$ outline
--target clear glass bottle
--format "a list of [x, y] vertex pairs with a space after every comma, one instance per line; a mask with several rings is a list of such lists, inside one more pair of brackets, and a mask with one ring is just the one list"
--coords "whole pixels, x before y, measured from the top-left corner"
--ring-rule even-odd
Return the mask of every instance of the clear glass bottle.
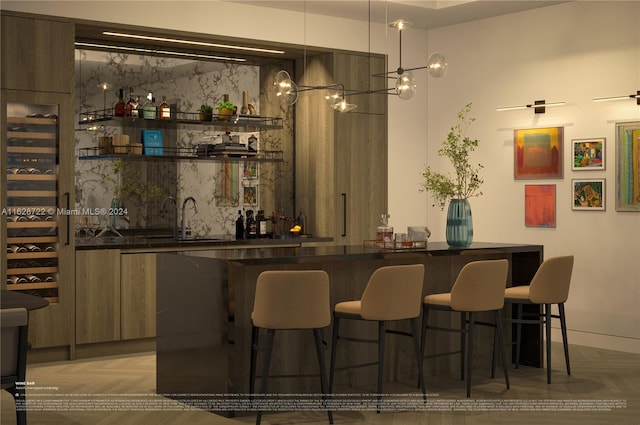
[[156, 117], [156, 110], [155, 99], [150, 91], [147, 96], [147, 100], [144, 105], [143, 108], [143, 118], [146, 119], [155, 119]]
[[385, 214], [381, 214], [380, 219], [380, 223], [377, 227], [376, 232], [376, 247], [393, 247], [393, 235], [394, 231], [393, 227], [388, 225], [388, 221], [391, 215]]
[[166, 96], [163, 96], [163, 100], [158, 109], [158, 118], [162, 120], [167, 120], [171, 119], [171, 116], [170, 107], [166, 100]]

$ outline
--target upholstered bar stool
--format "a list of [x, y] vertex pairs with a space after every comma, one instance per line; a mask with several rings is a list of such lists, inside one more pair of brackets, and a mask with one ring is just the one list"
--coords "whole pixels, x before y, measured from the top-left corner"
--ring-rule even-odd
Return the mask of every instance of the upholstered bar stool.
[[16, 403], [16, 421], [17, 425], [27, 425], [27, 419], [26, 411], [22, 408], [18, 408], [18, 404], [25, 404], [25, 390], [16, 390], [16, 382], [24, 382], [26, 377], [27, 348], [28, 346], [28, 314], [25, 308], [0, 309], [1, 339], [1, 387], [7, 391], [13, 396]]
[[[254, 306], [252, 314], [252, 340], [250, 374], [250, 394], [254, 394], [256, 374], [256, 363], [260, 328], [267, 329], [267, 338], [263, 353], [263, 360], [260, 393], [266, 394], [270, 360], [276, 330], [309, 329], [313, 331], [320, 373], [321, 391], [326, 402], [328, 398], [327, 393], [326, 370], [321, 329], [330, 325], [331, 317], [329, 295], [329, 278], [327, 272], [320, 270], [295, 270], [291, 271], [264, 271], [257, 278]], [[255, 424], [260, 424], [262, 412], [258, 410]], [[332, 411], [328, 410], [329, 423], [333, 424]]]
[[[571, 376], [564, 305], [568, 296], [574, 260], [572, 254], [548, 259], [541, 264], [529, 285], [510, 287], [505, 290], [505, 302], [518, 305], [517, 319], [512, 319], [512, 322], [517, 324], [516, 339], [516, 369], [519, 365], [521, 338], [521, 328], [523, 323], [535, 323], [541, 326], [544, 322], [546, 333], [546, 347], [547, 383], [551, 384], [551, 317], [560, 319], [567, 374]], [[523, 304], [533, 304], [544, 305], [544, 312], [533, 313], [536, 319], [523, 319]], [[551, 304], [558, 304], [559, 315], [551, 315]]]
[[[496, 340], [503, 368], [507, 390], [510, 386], [505, 358], [502, 330], [502, 311], [504, 303], [504, 291], [506, 286], [508, 273], [508, 262], [505, 258], [498, 260], [484, 260], [467, 263], [460, 271], [454, 283], [450, 293], [442, 293], [427, 295], [423, 300], [423, 319], [422, 352], [424, 356], [426, 344], [427, 329], [461, 333], [461, 363], [462, 379], [464, 379], [464, 368], [465, 346], [466, 344], [466, 375], [467, 397], [470, 397], [471, 387], [474, 330], [476, 323], [475, 314], [481, 312], [494, 312], [495, 322], [494, 352]], [[460, 328], [447, 328], [428, 326], [429, 311], [434, 309], [461, 313], [461, 323]], [[465, 344], [465, 334], [467, 340]], [[468, 314], [468, 322], [466, 318]]]
[[[329, 387], [329, 391], [332, 392], [335, 372], [337, 347], [339, 339], [355, 342], [376, 342], [378, 346], [378, 361], [377, 392], [378, 396], [377, 411], [380, 412], [381, 404], [384, 360], [385, 342], [385, 333], [391, 333], [413, 337], [414, 347], [419, 376], [420, 386], [426, 401], [426, 394], [423, 381], [422, 362], [419, 345], [418, 323], [424, 276], [424, 266], [420, 264], [407, 265], [384, 266], [375, 270], [370, 277], [360, 300], [340, 302], [335, 305], [333, 316], [334, 323], [333, 327]], [[378, 340], [371, 340], [339, 336], [341, 319], [373, 321], [378, 323]], [[410, 320], [411, 333], [387, 329], [387, 322], [401, 320]]]

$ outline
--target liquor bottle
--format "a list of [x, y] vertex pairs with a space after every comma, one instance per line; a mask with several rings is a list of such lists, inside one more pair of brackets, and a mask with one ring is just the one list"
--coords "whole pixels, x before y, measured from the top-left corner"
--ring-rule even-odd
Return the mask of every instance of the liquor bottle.
[[158, 109], [158, 118], [162, 120], [168, 120], [171, 118], [170, 107], [166, 100], [166, 96], [163, 96], [163, 100], [161, 104]]
[[380, 223], [377, 227], [376, 232], [376, 247], [393, 247], [393, 227], [388, 225], [388, 220], [391, 216], [387, 214], [381, 214]]
[[267, 236], [267, 222], [263, 210], [258, 210], [257, 216], [256, 219], [257, 223], [258, 237], [261, 238], [266, 238]]
[[235, 234], [236, 240], [239, 240], [244, 239], [244, 231], [245, 233], [244, 224], [244, 219], [241, 210], [238, 210], [238, 217], [235, 224], [236, 228]]
[[299, 214], [297, 219], [297, 223], [301, 228], [300, 232], [298, 233], [301, 235], [307, 234], [306, 221], [306, 217], [302, 210], [301, 210]]
[[115, 116], [122, 117], [126, 116], [125, 115], [125, 104], [123, 96], [124, 96], [123, 90], [121, 87], [119, 90], [119, 99], [115, 106]]
[[131, 86], [129, 89], [130, 97], [126, 105], [125, 106], [125, 116], [130, 117], [138, 117], [138, 102], [134, 96], [133, 89]]
[[147, 96], [147, 103], [146, 101], [143, 107], [143, 118], [146, 119], [155, 119], [156, 117], [156, 110], [155, 99], [150, 91]]
[[246, 229], [247, 239], [255, 239], [257, 236], [257, 228], [256, 221], [254, 218], [253, 214], [253, 210], [247, 210], [246, 213]]

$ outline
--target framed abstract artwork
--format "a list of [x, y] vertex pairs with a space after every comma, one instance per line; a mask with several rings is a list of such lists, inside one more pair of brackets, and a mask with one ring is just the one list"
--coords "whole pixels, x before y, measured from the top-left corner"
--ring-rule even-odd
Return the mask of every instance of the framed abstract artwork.
[[572, 210], [605, 210], [606, 195], [605, 190], [605, 179], [589, 179], [587, 180], [577, 179], [572, 180], [573, 194], [573, 199]]
[[631, 211], [640, 212], [640, 122], [627, 122], [616, 124], [616, 209], [618, 211]]
[[514, 130], [514, 179], [542, 179], [563, 178], [563, 169], [562, 165], [563, 157], [563, 127], [551, 127], [547, 128], [526, 129]]
[[573, 155], [572, 170], [605, 170], [605, 146], [606, 138], [593, 138], [591, 139], [576, 139], [572, 140], [572, 149]]
[[525, 185], [525, 227], [533, 227], [556, 228], [556, 184], [545, 184], [543, 185]]

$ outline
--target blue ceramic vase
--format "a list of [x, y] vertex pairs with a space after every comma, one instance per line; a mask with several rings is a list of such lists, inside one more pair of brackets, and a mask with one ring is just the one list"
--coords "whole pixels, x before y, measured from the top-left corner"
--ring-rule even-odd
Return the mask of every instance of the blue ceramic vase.
[[446, 229], [446, 239], [449, 246], [454, 247], [468, 247], [473, 242], [473, 230], [472, 215], [469, 203], [467, 199], [452, 199], [448, 207]]

